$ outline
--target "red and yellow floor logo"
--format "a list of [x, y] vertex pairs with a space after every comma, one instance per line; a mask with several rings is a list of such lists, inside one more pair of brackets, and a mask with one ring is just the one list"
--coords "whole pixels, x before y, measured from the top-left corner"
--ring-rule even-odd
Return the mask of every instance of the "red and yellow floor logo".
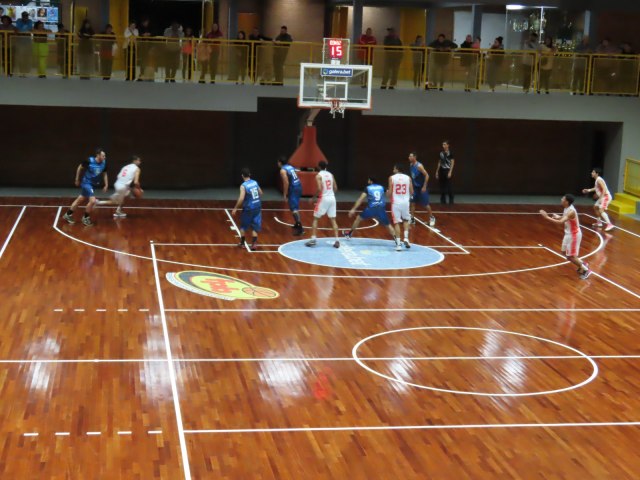
[[194, 293], [230, 301], [235, 300], [273, 299], [279, 296], [278, 292], [267, 288], [255, 286], [247, 282], [235, 278], [220, 274], [200, 271], [184, 271], [175, 273], [167, 273], [166, 278], [171, 284]]

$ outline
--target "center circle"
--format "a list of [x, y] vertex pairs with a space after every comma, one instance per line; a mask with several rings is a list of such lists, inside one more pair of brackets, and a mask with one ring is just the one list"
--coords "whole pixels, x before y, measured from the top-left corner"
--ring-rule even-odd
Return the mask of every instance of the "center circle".
[[395, 243], [391, 240], [368, 238], [341, 239], [339, 248], [333, 248], [334, 238], [321, 238], [317, 238], [317, 245], [313, 247], [304, 246], [307, 240], [293, 241], [280, 246], [278, 252], [285, 257], [296, 261], [319, 266], [339, 268], [367, 270], [403, 270], [430, 266], [441, 262], [444, 258], [443, 254], [431, 248], [413, 244], [408, 250], [403, 246], [401, 251], [396, 251]]
[[[433, 327], [418, 327], [392, 330], [372, 335], [361, 340], [352, 348], [352, 356], [356, 363], [369, 372], [382, 378], [408, 386], [423, 389], [440, 392], [467, 395], [487, 396], [496, 397], [518, 397], [554, 394], [580, 388], [586, 385], [592, 381], [597, 377], [599, 370], [597, 364], [592, 358], [580, 351], [570, 346], [548, 339], [527, 334], [502, 330], [476, 327], [437, 326]], [[364, 344], [372, 339], [396, 333], [414, 331], [420, 330], [456, 330], [490, 332], [523, 337], [548, 343], [568, 350], [578, 355], [586, 360], [591, 364], [592, 372], [588, 378], [580, 383], [563, 388], [551, 390], [535, 392], [511, 393], [498, 393], [467, 391], [446, 389], [413, 383], [393, 377], [380, 372], [366, 365], [358, 355], [358, 349]], [[478, 357], [477, 360], [482, 360], [482, 357]]]

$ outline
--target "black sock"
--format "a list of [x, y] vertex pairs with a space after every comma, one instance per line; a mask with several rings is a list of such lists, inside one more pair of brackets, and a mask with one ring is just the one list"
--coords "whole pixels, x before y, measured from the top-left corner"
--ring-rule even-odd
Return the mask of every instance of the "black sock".
[[67, 215], [72, 216], [73, 214], [73, 210], [69, 209], [67, 212]]
[[84, 212], [86, 213], [83, 215], [83, 218], [88, 218], [90, 217], [89, 213]]
[[301, 225], [300, 216], [298, 212], [294, 212], [293, 215], [296, 225], [297, 226]]

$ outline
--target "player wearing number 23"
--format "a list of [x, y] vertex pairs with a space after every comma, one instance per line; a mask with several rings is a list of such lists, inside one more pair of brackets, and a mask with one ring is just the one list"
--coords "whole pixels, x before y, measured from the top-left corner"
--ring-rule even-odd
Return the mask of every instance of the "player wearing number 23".
[[257, 246], [258, 233], [261, 231], [262, 222], [261, 213], [261, 201], [262, 191], [257, 182], [251, 178], [251, 174], [249, 168], [244, 168], [241, 173], [243, 182], [240, 188], [240, 193], [236, 204], [232, 212], [234, 216], [238, 208], [242, 205], [242, 210], [240, 224], [241, 238], [238, 247], [243, 247], [246, 241], [244, 236], [246, 231], [250, 229], [252, 230], [251, 250], [256, 250]]

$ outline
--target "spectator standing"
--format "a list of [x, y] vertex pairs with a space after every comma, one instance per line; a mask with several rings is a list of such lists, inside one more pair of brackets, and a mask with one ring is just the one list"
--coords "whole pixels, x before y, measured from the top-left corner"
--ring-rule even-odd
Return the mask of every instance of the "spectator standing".
[[432, 49], [430, 53], [431, 62], [431, 66], [429, 74], [429, 82], [434, 88], [438, 88], [442, 92], [445, 81], [446, 70], [451, 58], [451, 50], [458, 47], [455, 43], [447, 39], [445, 35], [441, 33], [429, 46]]
[[208, 71], [210, 75], [210, 83], [214, 84], [216, 79], [218, 64], [220, 53], [220, 39], [224, 36], [217, 23], [214, 23], [210, 31], [206, 34], [204, 38], [210, 40], [209, 42], [201, 42], [201, 45], [204, 46], [201, 57], [202, 59], [199, 83], [205, 83], [206, 72]]
[[182, 76], [183, 82], [187, 81], [191, 81], [192, 77], [192, 71], [194, 40], [194, 36], [193, 29], [187, 26], [184, 31], [184, 36], [182, 42], [181, 52], [182, 58]]
[[280, 30], [280, 34], [275, 38], [275, 42], [273, 55], [274, 77], [274, 85], [282, 86], [284, 81], [284, 66], [290, 45], [293, 40], [292, 36], [288, 32], [287, 27], [283, 25]]
[[499, 36], [494, 41], [489, 50], [487, 57], [487, 82], [489, 85], [491, 92], [495, 92], [495, 88], [501, 76], [501, 72], [504, 59], [504, 54], [503, 37]]
[[[0, 19], [0, 32], [8, 32], [7, 36], [3, 38], [11, 45], [12, 40], [10, 35], [16, 31], [15, 27], [13, 26], [11, 17], [6, 15], [2, 15]], [[5, 47], [4, 45], [0, 45], [1, 54], [0, 58], [1, 66], [7, 65], [7, 69], [10, 70], [10, 63], [7, 58], [8, 54], [9, 56], [10, 49]]]
[[68, 46], [69, 32], [62, 23], [57, 23], [57, 31], [55, 35], [56, 41], [56, 57], [59, 74], [64, 78], [67, 78], [68, 74]]
[[553, 66], [554, 56], [556, 49], [553, 43], [553, 37], [547, 36], [543, 44], [540, 45], [538, 50], [540, 54], [539, 67], [539, 71], [540, 83], [537, 92], [539, 95], [543, 89], [547, 95], [549, 94], [550, 82]]
[[29, 17], [29, 12], [23, 11], [19, 20], [17, 20], [16, 25], [17, 36], [15, 39], [15, 59], [14, 63], [17, 68], [18, 74], [23, 77], [30, 73], [31, 69], [32, 52], [31, 33], [33, 29], [33, 22]]
[[417, 35], [413, 43], [411, 44], [413, 69], [413, 83], [414, 87], [419, 88], [421, 87], [423, 79], [423, 75], [425, 63], [425, 44], [422, 35]]
[[116, 38], [111, 24], [107, 24], [103, 33], [101, 34], [99, 42], [100, 68], [100, 73], [104, 81], [105, 80], [110, 80], [112, 75], [113, 65], [113, 60], [118, 47], [117, 46]]
[[533, 68], [535, 64], [536, 54], [538, 47], [538, 34], [530, 31], [528, 39], [524, 43], [522, 49], [524, 52], [522, 59], [521, 69], [521, 73], [523, 93], [529, 93], [531, 86], [531, 82], [534, 72]]
[[155, 68], [154, 47], [150, 39], [153, 35], [149, 18], [144, 18], [140, 23], [139, 31], [139, 35], [135, 43], [140, 69], [138, 81], [154, 81], [155, 73]]
[[124, 42], [123, 46], [125, 55], [125, 59], [126, 81], [133, 81], [135, 78], [135, 72], [137, 63], [136, 54], [136, 39], [140, 35], [135, 22], [131, 22], [125, 30], [124, 33]]
[[95, 33], [89, 20], [85, 19], [82, 24], [77, 37], [79, 37], [77, 50], [78, 56], [78, 66], [80, 75], [80, 79], [86, 80], [90, 79], [90, 76], [93, 72], [94, 60], [93, 56], [94, 54], [93, 37]]
[[[367, 28], [364, 34], [361, 35], [358, 40], [358, 59], [361, 64], [366, 65], [372, 65], [373, 57], [373, 46], [377, 45], [377, 41], [375, 35], [374, 37], [371, 28]], [[367, 86], [368, 76], [366, 75], [362, 75], [362, 86], [363, 88]]]
[[454, 204], [454, 197], [451, 185], [451, 180], [455, 162], [454, 156], [450, 149], [448, 140], [442, 141], [442, 151], [440, 152], [436, 171], [436, 177], [439, 181], [441, 200], [442, 205], [447, 203], [446, 198], [448, 194], [450, 204]]
[[[251, 57], [251, 71], [250, 75], [253, 76], [255, 82], [260, 76], [261, 80], [265, 78], [265, 63], [264, 58], [258, 66], [258, 48], [260, 43], [267, 41], [272, 41], [272, 39], [261, 34], [258, 28], [253, 28], [252, 32], [249, 36], [249, 41], [253, 42], [257, 42], [252, 50]], [[264, 82], [262, 81], [259, 83], [264, 84]]]
[[165, 75], [165, 81], [166, 83], [170, 82], [175, 83], [175, 79], [179, 68], [181, 51], [181, 40], [184, 36], [182, 29], [178, 22], [174, 20], [169, 27], [164, 30], [164, 37], [166, 37], [166, 42], [164, 55]]
[[574, 57], [573, 61], [571, 89], [573, 95], [577, 94], [584, 95], [585, 89], [585, 83], [586, 71], [589, 60], [589, 54], [593, 52], [590, 45], [589, 36], [584, 36], [581, 41], [576, 47], [574, 51]]
[[624, 57], [619, 61], [619, 65], [618, 92], [622, 95], [635, 95], [636, 87], [638, 81], [637, 64], [638, 59], [630, 57], [636, 55], [636, 53], [629, 42], [623, 42], [621, 46], [621, 55], [626, 55], [629, 57]]
[[478, 58], [476, 52], [472, 52], [474, 45], [472, 35], [466, 35], [465, 41], [459, 47], [465, 51], [461, 52], [462, 56], [460, 62], [461, 67], [464, 69], [465, 75], [465, 92], [472, 92], [470, 91], [478, 85], [476, 85]]
[[250, 45], [246, 39], [246, 35], [244, 31], [239, 31], [236, 40], [232, 47], [232, 59], [230, 75], [229, 76], [229, 80], [233, 81], [237, 84], [241, 83], [244, 84], [247, 71], [248, 60]]
[[384, 38], [384, 42], [385, 50], [383, 76], [381, 88], [384, 89], [394, 89], [397, 82], [398, 73], [402, 59], [402, 42], [396, 33], [394, 27], [387, 28], [387, 34]]
[[34, 55], [37, 61], [38, 78], [46, 78], [47, 60], [49, 52], [48, 35], [52, 31], [45, 29], [43, 21], [37, 21], [34, 26], [33, 33], [33, 45]]

